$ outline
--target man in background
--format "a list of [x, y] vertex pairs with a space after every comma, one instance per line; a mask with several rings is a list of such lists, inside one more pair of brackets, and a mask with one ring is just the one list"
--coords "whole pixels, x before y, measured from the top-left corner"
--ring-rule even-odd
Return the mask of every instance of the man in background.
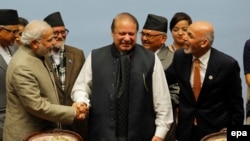
[[[61, 105], [68, 105], [68, 106], [72, 105], [73, 101], [71, 99], [71, 91], [77, 77], [84, 63], [85, 59], [84, 52], [80, 49], [67, 45], [65, 45], [66, 38], [69, 32], [69, 31], [65, 26], [62, 18], [60, 12], [55, 12], [50, 14], [46, 17], [44, 19], [52, 28], [54, 37], [56, 42], [52, 48], [51, 54], [45, 58], [47, 63], [48, 63], [49, 68], [52, 70], [57, 88], [57, 90]], [[74, 131], [78, 133], [86, 140], [87, 123], [86, 119], [82, 121], [76, 121], [71, 125], [62, 125], [62, 128], [65, 129]]]
[[22, 17], [20, 17], [18, 18], [19, 24], [19, 31], [17, 39], [16, 37], [16, 42], [18, 46], [21, 46], [22, 45], [20, 39], [22, 35], [22, 31], [23, 32], [25, 27], [28, 23], [28, 20]]
[[[146, 21], [141, 32], [141, 40], [143, 47], [144, 47], [154, 52], [159, 58], [164, 69], [165, 71], [171, 63], [172, 62], [173, 54], [165, 44], [167, 38], [168, 20], [164, 17], [152, 14], [148, 14]], [[165, 139], [167, 141], [175, 141], [175, 140], [176, 122], [175, 124], [176, 113], [175, 113], [179, 100], [178, 102], [179, 97], [178, 95], [179, 89], [178, 85], [171, 85], [170, 87], [169, 85], [173, 110], [174, 121]]]
[[19, 30], [18, 23], [18, 14], [16, 10], [10, 9], [0, 9], [0, 141], [2, 141], [3, 129], [3, 125], [5, 117], [6, 109], [6, 79], [6, 73], [7, 67], [13, 55], [17, 48], [18, 47], [13, 47], [16, 38]]

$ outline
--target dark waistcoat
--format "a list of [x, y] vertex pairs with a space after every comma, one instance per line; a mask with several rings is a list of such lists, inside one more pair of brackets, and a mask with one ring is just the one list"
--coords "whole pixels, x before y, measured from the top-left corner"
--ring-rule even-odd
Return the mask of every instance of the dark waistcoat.
[[[118, 67], [119, 53], [113, 45], [110, 45], [105, 47], [97, 49], [92, 51], [92, 70], [93, 74], [92, 93], [90, 98], [91, 104], [91, 108], [89, 118], [89, 141], [116, 141], [115, 133], [116, 117], [116, 96], [117, 86], [116, 79], [118, 72]], [[128, 141], [150, 141], [154, 134], [156, 126], [155, 125], [155, 116], [153, 103], [152, 88], [152, 76], [154, 65], [155, 59], [153, 53], [145, 49], [141, 45], [136, 45], [133, 49], [131, 57], [130, 77], [129, 92], [129, 107], [128, 130]]]

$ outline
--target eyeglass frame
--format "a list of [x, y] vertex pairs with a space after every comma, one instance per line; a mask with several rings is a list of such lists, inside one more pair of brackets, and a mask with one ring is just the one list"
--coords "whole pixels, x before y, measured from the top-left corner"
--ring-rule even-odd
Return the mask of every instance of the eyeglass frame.
[[19, 29], [15, 30], [11, 30], [3, 26], [0, 26], [0, 28], [4, 29], [5, 30], [9, 33], [11, 33], [15, 35], [17, 35], [18, 34], [20, 30]]
[[139, 32], [143, 38], [143, 36], [144, 36], [149, 39], [150, 39], [157, 36], [164, 35], [165, 35], [165, 33], [153, 34], [146, 33], [140, 32]]
[[65, 30], [63, 31], [57, 31], [53, 32], [53, 35], [56, 37], [60, 35], [58, 34], [64, 35], [68, 35], [69, 31], [69, 30], [65, 28]]

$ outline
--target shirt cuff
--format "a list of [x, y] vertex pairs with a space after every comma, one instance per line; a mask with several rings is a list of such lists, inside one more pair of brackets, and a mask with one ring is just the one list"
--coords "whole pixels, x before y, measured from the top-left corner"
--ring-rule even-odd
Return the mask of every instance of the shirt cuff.
[[168, 129], [160, 127], [157, 127], [155, 132], [155, 136], [159, 137], [163, 139], [164, 139], [168, 131]]
[[74, 94], [72, 96], [72, 100], [75, 102], [83, 102], [88, 106], [86, 107], [90, 107], [90, 103], [88, 98], [83, 96], [85, 95], [81, 92], [76, 92], [78, 91], [74, 92]]

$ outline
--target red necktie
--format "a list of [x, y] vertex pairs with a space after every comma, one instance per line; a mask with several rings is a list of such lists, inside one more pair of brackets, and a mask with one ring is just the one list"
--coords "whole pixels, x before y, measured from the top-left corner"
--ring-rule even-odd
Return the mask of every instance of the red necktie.
[[193, 92], [196, 102], [200, 93], [201, 87], [201, 83], [200, 68], [200, 62], [198, 58], [195, 58], [194, 61], [194, 68], [193, 72], [194, 70], [193, 77]]

